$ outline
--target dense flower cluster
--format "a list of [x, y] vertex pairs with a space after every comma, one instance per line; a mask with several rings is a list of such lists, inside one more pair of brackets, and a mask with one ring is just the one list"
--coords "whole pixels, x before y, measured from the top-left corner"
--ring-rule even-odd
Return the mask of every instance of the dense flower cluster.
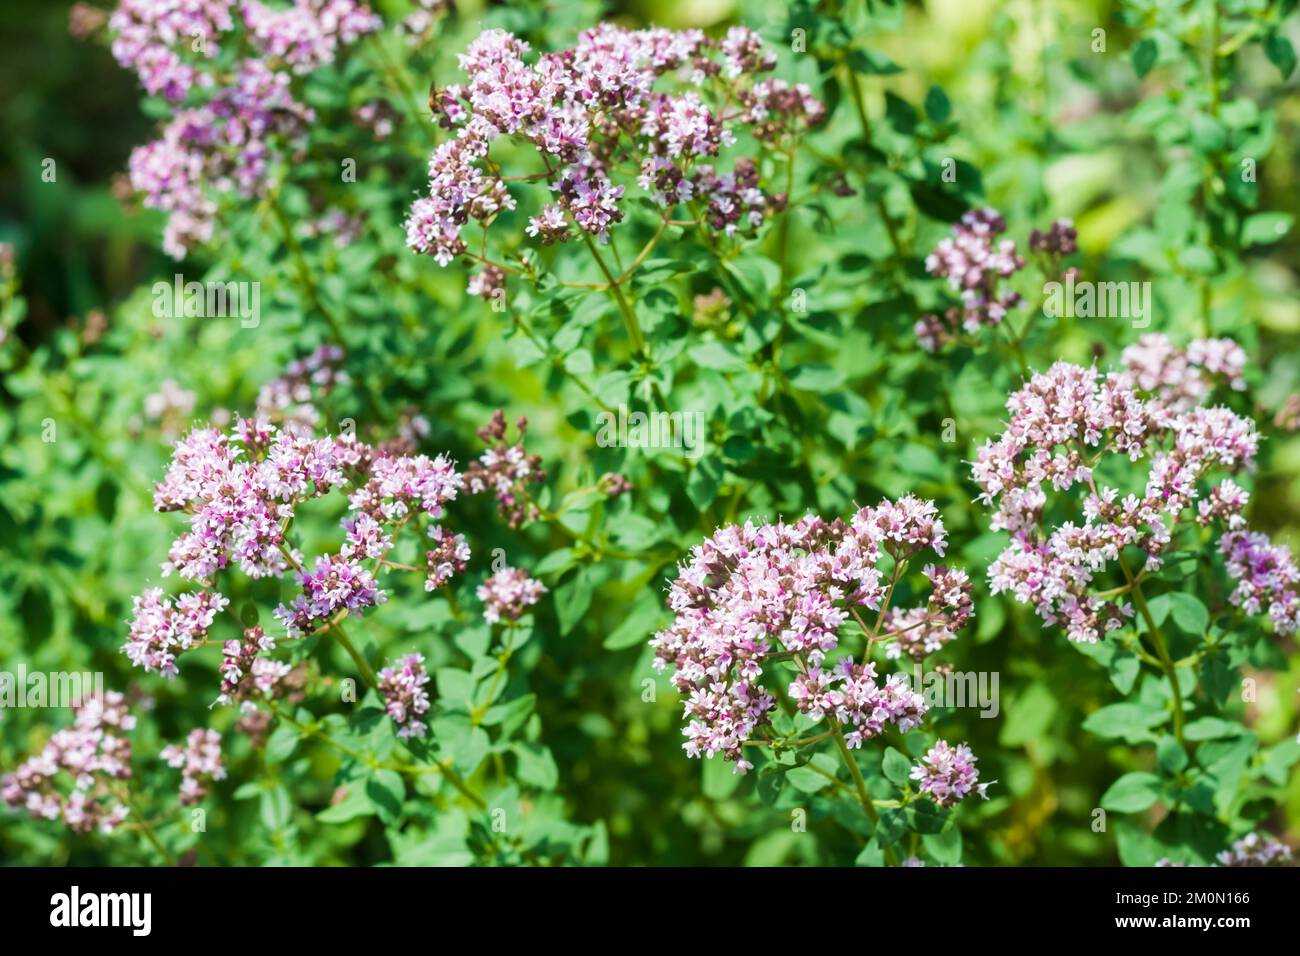
[[363, 36], [379, 29], [383, 21], [365, 5], [354, 0], [295, 0], [289, 8], [270, 7], [256, 0], [245, 0], [242, 7], [244, 23], [254, 44], [264, 55], [278, 58], [290, 66], [295, 73], [306, 73], [333, 62], [340, 47], [354, 43]]
[[953, 807], [973, 791], [986, 800], [989, 783], [978, 783], [979, 773], [975, 766], [976, 758], [966, 744], [960, 744], [955, 747], [940, 739], [911, 770], [911, 778], [916, 781], [920, 792], [928, 797], [941, 807], [948, 808]]
[[[810, 514], [797, 522], [724, 527], [695, 549], [670, 589], [669, 604], [676, 616], [673, 625], [653, 638], [656, 670], [673, 665], [675, 685], [684, 696], [686, 751], [691, 756], [722, 754], [742, 772], [750, 768], [740, 749], [768, 719], [776, 701], [760, 682], [770, 657], [793, 658], [800, 668], [788, 691], [803, 712], [817, 720], [827, 716], [849, 725], [854, 747], [892, 723], [904, 730], [916, 726], [925, 710], [924, 702], [896, 677], [878, 686], [874, 665], [843, 660], [833, 669], [823, 669], [824, 658], [839, 645], [838, 630], [859, 606], [879, 610], [891, 586], [879, 566], [887, 555], [899, 563], [928, 548], [942, 555], [947, 535], [932, 503], [909, 497], [858, 510], [851, 520], [827, 522]], [[957, 619], [968, 613], [969, 603], [957, 579], [936, 571], [931, 575], [959, 604], [943, 610]]]
[[427, 729], [426, 725], [420, 718], [429, 710], [430, 702], [426, 687], [431, 678], [424, 666], [424, 657], [416, 652], [400, 658], [395, 665], [382, 669], [378, 676], [378, 689], [385, 702], [385, 711], [397, 726], [399, 738], [423, 737]]
[[173, 677], [176, 673], [176, 655], [204, 641], [216, 617], [230, 602], [216, 591], [191, 592], [181, 595], [173, 601], [159, 588], [147, 590], [133, 600], [133, 616], [124, 650], [131, 662], [147, 671], [157, 672], [166, 677]]
[[221, 692], [218, 701], [224, 704], [249, 701], [257, 697], [270, 698], [275, 697], [280, 684], [289, 674], [292, 668], [289, 664], [264, 656], [275, 649], [274, 640], [265, 634], [261, 627], [254, 626], [245, 630], [242, 639], [227, 641], [223, 647], [223, 660], [220, 668], [222, 677]]
[[[434, 91], [429, 100], [442, 126], [457, 133], [433, 152], [429, 164], [429, 194], [413, 203], [406, 224], [408, 246], [445, 266], [468, 250], [461, 230], [472, 219], [486, 227], [501, 212], [515, 208], [516, 200], [488, 160], [491, 145], [509, 137], [536, 147], [545, 170], [534, 178], [546, 180], [552, 197], [528, 223], [527, 233], [544, 243], [563, 242], [583, 235], [603, 240], [624, 217], [624, 204], [631, 182], [615, 182], [621, 168], [636, 168], [635, 184], [666, 211], [679, 204], [694, 205], [709, 226], [728, 235], [755, 229], [787, 199], [764, 191], [754, 159], [741, 156], [727, 172], [716, 164], [723, 149], [736, 143], [736, 129], [747, 126], [760, 141], [771, 143], [799, 132], [822, 119], [823, 109], [805, 86], [751, 78], [776, 66], [754, 32], [735, 26], [720, 41], [709, 38], [702, 31], [628, 30], [607, 23], [582, 33], [573, 49], [539, 55], [530, 65], [528, 44], [504, 30], [486, 30], [459, 59], [468, 83]], [[672, 90], [655, 90], [660, 80]]]
[[516, 421], [517, 439], [512, 443], [506, 439], [507, 427], [503, 411], [497, 408], [488, 424], [477, 431], [479, 438], [491, 447], [476, 461], [470, 463], [464, 476], [469, 494], [480, 494], [491, 490], [497, 498], [499, 511], [512, 528], [517, 528], [526, 520], [534, 516], [536, 509], [528, 496], [527, 485], [544, 483], [546, 477], [539, 455], [527, 453], [524, 444], [528, 420], [522, 416]]
[[964, 627], [974, 610], [969, 577], [963, 570], [943, 566], [927, 565], [923, 571], [931, 584], [931, 594], [927, 606], [910, 609], [891, 609], [886, 619], [884, 631], [895, 636], [886, 646], [886, 656], [895, 659], [905, 655], [914, 660], [919, 661], [940, 649], [955, 638], [957, 631]]
[[477, 597], [485, 604], [484, 617], [489, 624], [495, 624], [502, 620], [513, 621], [518, 619], [527, 607], [534, 605], [546, 591], [545, 587], [520, 569], [505, 567], [489, 577], [477, 590]]
[[1077, 232], [1071, 220], [1063, 219], [1053, 222], [1045, 233], [1038, 229], [1032, 229], [1028, 243], [1031, 250], [1045, 254], [1050, 257], [1061, 258], [1074, 254], [1077, 250]]
[[124, 735], [136, 725], [121, 694], [108, 692], [101, 698], [88, 698], [76, 710], [73, 725], [54, 733], [39, 754], [31, 757], [0, 781], [0, 796], [10, 807], [24, 809], [35, 818], [61, 820], [73, 831], [83, 833], [93, 831], [112, 832], [129, 814], [112, 782], [131, 778], [131, 745]]
[[160, 139], [134, 150], [128, 163], [131, 188], [144, 195], [145, 205], [169, 213], [163, 241], [164, 251], [177, 259], [212, 237], [217, 207], [209, 192], [234, 192], [246, 197], [262, 193], [271, 156], [281, 144], [295, 150], [314, 115], [290, 91], [291, 74], [307, 72], [334, 61], [340, 47], [380, 27], [379, 17], [355, 0], [296, 0], [287, 8], [267, 6], [257, 0], [246, 0], [237, 9], [246, 38], [258, 55], [236, 63], [232, 77], [219, 72], [214, 63], [224, 36], [237, 28], [235, 0], [122, 0], [109, 20], [115, 58], [138, 74], [145, 89], [179, 105], [194, 90], [202, 90], [201, 102], [179, 110], [164, 127]]
[[[351, 435], [319, 437], [299, 419], [278, 427], [267, 418], [238, 419], [228, 433], [209, 427], [199, 427], [177, 442], [168, 472], [154, 493], [158, 511], [185, 511], [191, 528], [174, 542], [162, 571], [208, 585], [218, 571], [235, 566], [251, 577], [282, 577], [292, 570], [301, 592], [274, 612], [290, 638], [301, 638], [342, 618], [387, 600], [375, 576], [396, 535], [419, 516], [426, 522], [426, 533], [441, 545], [430, 557], [430, 590], [464, 569], [469, 553], [464, 539], [444, 531], [437, 523], [464, 481], [447, 457], [395, 454], [364, 444]], [[154, 588], [137, 598], [126, 651], [134, 663], [171, 677], [176, 674], [175, 655], [204, 640], [216, 616], [229, 602], [215, 590], [196, 591], [171, 600]], [[285, 536], [300, 504], [336, 491], [346, 495], [350, 512], [342, 519], [343, 539], [338, 552], [318, 555], [309, 566]], [[246, 633], [245, 644], [227, 643], [222, 698], [240, 699], [252, 686], [265, 693], [285, 672], [260, 654], [274, 646], [259, 630], [255, 640]], [[292, 378], [335, 381], [339, 374], [328, 363], [329, 355], [319, 355], [292, 370]], [[294, 402], [303, 397], [290, 384], [286, 391]]]
[[1230, 577], [1238, 583], [1230, 595], [1232, 604], [1253, 615], [1266, 611], [1278, 634], [1294, 634], [1300, 627], [1300, 574], [1288, 548], [1272, 544], [1266, 536], [1257, 532], [1234, 530], [1223, 534], [1220, 543]]
[[818, 722], [829, 714], [840, 724], [849, 728], [845, 733], [845, 743], [851, 749], [858, 749], [865, 740], [878, 736], [891, 724], [904, 733], [919, 726], [927, 708], [921, 696], [911, 689], [906, 677], [900, 674], [891, 675], [882, 687], [878, 682], [874, 663], [856, 664], [851, 658], [844, 658], [830, 672], [814, 665], [793, 680], [787, 691], [800, 711]]
[[192, 0], [185, 2], [170, 0], [121, 0], [108, 21], [114, 36], [112, 51], [115, 58], [124, 68], [135, 70], [148, 93], [162, 95], [174, 102], [182, 100], [195, 84], [210, 85], [213, 77], [181, 59], [181, 51], [186, 50], [211, 60], [219, 51], [218, 36], [234, 28], [234, 0]]
[[1006, 229], [1005, 219], [992, 209], [968, 211], [952, 229], [952, 236], [943, 239], [926, 259], [926, 269], [932, 275], [947, 279], [951, 288], [961, 296], [961, 307], [949, 309], [943, 316], [926, 315], [916, 324], [915, 331], [926, 351], [935, 351], [958, 336], [961, 330], [973, 335], [982, 328], [995, 326], [1002, 322], [1008, 311], [1021, 303], [1022, 297], [1012, 289], [1002, 287], [1001, 283], [1024, 267], [1024, 259], [1018, 254], [1015, 240], [998, 238]]
[[354, 558], [341, 554], [319, 556], [312, 571], [302, 570], [295, 575], [302, 591], [287, 608], [282, 605], [274, 612], [291, 637], [304, 637], [342, 612], [358, 612], [386, 601], [388, 595], [378, 587], [373, 573]]
[[[1280, 634], [1296, 628], [1295, 570], [1285, 549], [1271, 549], [1260, 537], [1243, 534], [1245, 493], [1227, 478], [1203, 493], [1200, 485], [1215, 468], [1235, 473], [1252, 467], [1259, 441], [1252, 422], [1223, 407], [1201, 406], [1211, 380], [1240, 381], [1240, 358], [1234, 345], [1222, 341], [1198, 342], [1184, 350], [1173, 350], [1163, 338], [1147, 336], [1136, 351], [1126, 353], [1126, 369], [1106, 375], [1060, 361], [1008, 398], [1009, 425], [1002, 435], [980, 447], [972, 472], [985, 504], [996, 507], [991, 527], [1011, 531], [1012, 541], [989, 570], [993, 593], [1009, 592], [1020, 602], [1033, 604], [1045, 623], [1065, 625], [1071, 639], [1093, 643], [1134, 613], [1126, 600], [1104, 600], [1092, 587], [1095, 578], [1121, 559], [1121, 550], [1132, 547], [1144, 554], [1144, 570], [1158, 570], [1186, 512], [1203, 524], [1218, 518], [1228, 530], [1221, 545], [1230, 556], [1231, 573], [1241, 581], [1233, 600], [1249, 609], [1259, 609], [1265, 602]], [[1122, 496], [1118, 488], [1097, 484], [1093, 472], [1099, 461], [1111, 453], [1151, 461], [1141, 490]], [[1043, 526], [1049, 488], [1058, 495], [1082, 488], [1082, 520]]]
[[198, 803], [205, 797], [212, 782], [226, 778], [226, 772], [222, 758], [220, 733], [212, 729], [196, 728], [190, 732], [183, 747], [179, 745], [169, 745], [162, 750], [160, 756], [171, 768], [182, 770], [182, 781], [179, 792], [179, 797], [182, 807]]
[[[236, 29], [235, 0], [121, 0], [109, 20], [113, 55], [122, 66], [135, 71], [147, 92], [161, 95], [174, 102], [182, 101], [194, 86], [211, 87], [217, 78], [203, 66], [220, 52], [221, 35]], [[244, 0], [238, 9], [249, 41], [260, 54], [283, 62], [301, 74], [334, 61], [340, 44], [350, 44], [381, 26], [381, 20], [366, 6], [353, 0], [293, 0], [291, 7], [270, 7], [256, 0]]]
[[1288, 846], [1271, 837], [1252, 832], [1233, 843], [1231, 848], [1218, 854], [1217, 859], [1221, 865], [1233, 867], [1258, 867], [1286, 865], [1292, 860], [1292, 851]]
[[209, 187], [221, 192], [232, 191], [247, 197], [262, 192], [275, 141], [296, 145], [315, 114], [295, 99], [289, 88], [290, 75], [271, 70], [262, 60], [248, 59], [239, 64], [233, 81], [203, 105], [179, 111], [164, 127], [160, 139], [135, 149], [129, 159], [128, 172], [132, 188], [143, 195], [145, 205], [169, 213], [163, 239], [163, 250], [175, 258], [183, 258], [190, 248], [212, 238], [217, 206], [208, 193]]

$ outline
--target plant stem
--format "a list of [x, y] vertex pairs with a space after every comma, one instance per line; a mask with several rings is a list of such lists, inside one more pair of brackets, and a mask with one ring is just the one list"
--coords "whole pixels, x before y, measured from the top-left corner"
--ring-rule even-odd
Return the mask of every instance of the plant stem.
[[583, 240], [597, 265], [609, 284], [609, 289], [619, 307], [630, 339], [636, 352], [641, 356], [648, 357], [642, 332], [635, 314], [624, 295], [620, 286], [620, 280], [614, 276], [600, 256], [592, 239], [587, 233], [582, 232]]
[[377, 688], [378, 681], [373, 669], [352, 643], [343, 629], [341, 620], [333, 626], [333, 633], [335, 638], [352, 659], [365, 682], [372, 688]]
[[[878, 829], [879, 818], [861, 773], [848, 747], [838, 722], [828, 715], [833, 731], [832, 738], [853, 780], [858, 799], [872, 824], [874, 829]], [[898, 866], [898, 860], [892, 849], [886, 847], [882, 849], [887, 865]]]
[[1133, 600], [1147, 627], [1148, 635], [1151, 639], [1161, 666], [1170, 683], [1173, 701], [1173, 720], [1175, 736], [1180, 745], [1185, 745], [1183, 700], [1176, 667], [1171, 658], [1165, 638], [1156, 624], [1141, 588], [1121, 555], [1119, 562], [1122, 571], [1129, 583]]

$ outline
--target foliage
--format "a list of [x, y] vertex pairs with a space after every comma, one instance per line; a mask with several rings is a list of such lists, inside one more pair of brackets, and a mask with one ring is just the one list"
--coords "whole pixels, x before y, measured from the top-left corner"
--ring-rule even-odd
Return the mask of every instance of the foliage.
[[[78, 834], [7, 808], [0, 816], [0, 852], [9, 861], [129, 864], [188, 859], [203, 864], [895, 864], [914, 856], [930, 865], [1210, 863], [1248, 831], [1298, 837], [1295, 637], [1237, 606], [1217, 536], [1191, 522], [1161, 570], [1140, 576], [1141, 609], [1094, 643], [1078, 642], [990, 583], [990, 569], [1011, 541], [971, 474], [981, 448], [1007, 428], [1007, 398], [1058, 360], [1115, 370], [1144, 335], [1163, 332], [1174, 345], [1231, 337], [1248, 355], [1241, 390], [1215, 378], [1212, 399], [1258, 427], [1257, 467], [1234, 478], [1251, 493], [1244, 519], [1279, 545], [1295, 538], [1300, 465], [1294, 215], [1296, 18], [1288, 1], [908, 5], [866, 0], [747, 4], [701, 15], [689, 5], [608, 9], [595, 2], [464, 4], [401, 28], [414, 3], [375, 3], [386, 24], [290, 82], [311, 120], [270, 134], [266, 166], [247, 190], [216, 182], [239, 143], [209, 156], [203, 195], [216, 204], [212, 235], [174, 263], [155, 254], [167, 217], [129, 197], [118, 212], [105, 183], [33, 182], [132, 251], [134, 288], [64, 324], [53, 323], [40, 265], [52, 243], [34, 216], [4, 226], [18, 262], [0, 294], [0, 670], [99, 671], [136, 713], [127, 823], [111, 834]], [[551, 158], [520, 135], [499, 137], [483, 165], [516, 199], [464, 226], [467, 252], [447, 266], [409, 249], [405, 224], [429, 189], [429, 154], [451, 138], [443, 93], [466, 78], [458, 59], [486, 29], [509, 30], [538, 52], [571, 49], [581, 32], [606, 19], [759, 32], [782, 80], [807, 85], [825, 113], [770, 136], [737, 119], [735, 143], [700, 159], [726, 171], [751, 156], [764, 214], [753, 228], [718, 229], [701, 198], [663, 205], [624, 168], [621, 223], [547, 244], [527, 228], [556, 194]], [[904, 631], [898, 611], [928, 606], [924, 558], [884, 548], [884, 593], [839, 628], [825, 666], [856, 655], [886, 676], [982, 675], [991, 706], [933, 698], [924, 725], [887, 727], [856, 750], [779, 688], [771, 724], [755, 728], [744, 775], [721, 755], [694, 761], [682, 753], [683, 699], [650, 640], [678, 623], [665, 597], [696, 549], [728, 526], [842, 518], [907, 495], [933, 502], [947, 532], [943, 563], [970, 575], [974, 616], [933, 654], [889, 656]], [[313, 437], [453, 460], [468, 484], [446, 507], [446, 523], [471, 549], [466, 569], [426, 592], [424, 546], [407, 536], [373, 564], [388, 600], [350, 615], [343, 638], [325, 628], [290, 641], [273, 613], [301, 591], [293, 573], [198, 575], [231, 601], [171, 679], [132, 666], [122, 651], [138, 594], [190, 590], [158, 569], [188, 517], [155, 513], [154, 493], [178, 440], [196, 423], [228, 430], [260, 410], [282, 427], [307, 408]], [[928, 258], [971, 210], [997, 208], [1024, 261], [962, 298]], [[255, 701], [270, 718], [260, 733], [221, 694], [221, 644], [258, 625], [282, 638], [274, 656], [294, 668], [291, 685]], [[940, 739], [970, 745], [988, 796], [941, 807], [912, 771]], [[159, 312], [178, 271], [186, 282], [259, 283], [259, 321]], [[431, 677], [426, 736], [399, 736], [377, 672], [419, 652]], [[162, 749], [208, 727], [221, 731], [225, 774], [185, 807]], [[1146, 314], [1095, 315], [1047, 306], [1067, 270], [1072, 282], [1151, 283]], [[283, 532], [295, 565], [340, 550], [344, 497], [317, 502], [318, 486]], [[13, 770], [71, 719], [57, 710], [0, 710], [0, 768]], [[524, 570], [547, 590], [515, 620], [485, 621], [482, 586], [506, 566]], [[472, 473], [516, 445], [545, 472], [472, 493]], [[226, 82], [246, 56], [277, 63], [242, 32], [200, 65]], [[345, 374], [313, 387], [290, 364], [338, 348]], [[783, 686], [818, 663], [794, 651], [763, 671]], [[1140, 494], [1149, 460], [1103, 479]], [[161, 126], [182, 106], [148, 94], [142, 112]], [[917, 325], [954, 309], [950, 333], [926, 342]], [[727, 116], [734, 89], [710, 76], [707, 102]], [[480, 430], [498, 408], [527, 435]], [[110, 65], [101, 30], [75, 53]], [[1078, 231], [1063, 248], [1042, 245], [1062, 218]], [[675, 414], [666, 442], [636, 424]], [[615, 163], [642, 159], [616, 135]], [[18, 162], [40, 170], [34, 142]], [[1134, 587], [1123, 575], [1094, 589]]]

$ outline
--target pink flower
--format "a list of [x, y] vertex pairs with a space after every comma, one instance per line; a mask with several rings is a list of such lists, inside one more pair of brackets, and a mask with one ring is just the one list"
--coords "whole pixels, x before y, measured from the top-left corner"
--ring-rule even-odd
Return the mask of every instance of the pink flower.
[[85, 833], [96, 830], [110, 834], [128, 817], [128, 811], [112, 782], [131, 779], [131, 743], [122, 735], [134, 729], [135, 717], [129, 714], [123, 695], [110, 691], [100, 698], [86, 699], [75, 712], [73, 725], [54, 733], [42, 749], [0, 780], [0, 798], [10, 807], [24, 809], [35, 819], [60, 820], [74, 832]]
[[214, 730], [198, 728], [191, 731], [184, 746], [170, 745], [164, 748], [160, 754], [161, 758], [173, 768], [182, 770], [182, 781], [179, 793], [180, 802], [182, 806], [198, 803], [205, 797], [212, 782], [226, 778], [226, 772], [222, 759], [220, 733]]
[[[688, 756], [722, 755], [742, 772], [750, 765], [741, 757], [741, 746], [766, 724], [776, 700], [760, 682], [775, 656], [798, 663], [799, 671], [787, 688], [800, 711], [816, 721], [831, 717], [847, 728], [846, 740], [853, 748], [892, 725], [904, 732], [918, 726], [927, 708], [899, 674], [879, 684], [874, 664], [844, 659], [831, 671], [822, 666], [827, 655], [839, 646], [839, 630], [858, 607], [879, 609], [890, 588], [879, 566], [891, 556], [901, 562], [926, 549], [942, 553], [946, 544], [945, 530], [932, 503], [909, 496], [859, 510], [849, 522], [807, 516], [797, 522], [723, 527], [693, 551], [668, 593], [675, 622], [652, 639], [656, 670], [674, 666], [673, 682], [684, 698]], [[957, 572], [927, 568], [937, 592], [931, 604], [954, 629], [969, 616], [968, 583]]]
[[399, 738], [423, 737], [428, 728], [420, 718], [429, 710], [430, 702], [426, 687], [431, 679], [424, 666], [424, 657], [416, 652], [398, 659], [397, 663], [380, 671], [378, 689], [385, 702], [385, 710], [397, 726]]
[[983, 799], [987, 799], [986, 789], [993, 783], [978, 783], [979, 773], [975, 766], [976, 759], [968, 746], [962, 744], [955, 747], [940, 739], [911, 770], [911, 779], [918, 781], [918, 791], [929, 797], [940, 807], [949, 808], [956, 805], [973, 791]]
[[520, 569], [505, 567], [490, 576], [477, 590], [477, 597], [485, 604], [484, 617], [489, 624], [494, 624], [504, 619], [511, 621], [518, 620], [526, 608], [536, 604], [547, 589]]

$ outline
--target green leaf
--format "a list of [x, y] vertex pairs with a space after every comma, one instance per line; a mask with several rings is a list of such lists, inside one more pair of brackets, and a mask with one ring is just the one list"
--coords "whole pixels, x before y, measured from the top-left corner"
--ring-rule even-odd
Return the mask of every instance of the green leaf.
[[1117, 780], [1102, 796], [1099, 806], [1108, 811], [1130, 813], [1140, 812], [1149, 808], [1160, 798], [1160, 780], [1155, 774], [1144, 772], [1134, 772], [1126, 774]]
[[642, 592], [635, 603], [622, 619], [618, 625], [602, 642], [602, 647], [608, 650], [616, 650], [639, 645], [649, 641], [652, 635], [661, 623], [667, 623], [670, 615], [661, 602], [660, 596], [652, 592]]
[[954, 826], [938, 834], [926, 834], [922, 836], [922, 844], [930, 857], [938, 864], [948, 866], [954, 866], [962, 861], [962, 839], [961, 830]]
[[1138, 76], [1143, 77], [1150, 71], [1157, 61], [1159, 50], [1156, 41], [1150, 37], [1143, 37], [1134, 47], [1131, 54], [1131, 61]]
[[470, 672], [457, 668], [440, 668], [435, 673], [435, 680], [440, 705], [447, 709], [467, 711], [472, 703], [473, 693], [476, 682]]
[[804, 793], [815, 793], [829, 786], [831, 782], [826, 776], [808, 766], [794, 767], [785, 774], [786, 778], [795, 788]]
[[513, 748], [518, 761], [517, 773], [521, 782], [545, 790], [553, 790], [558, 781], [558, 768], [549, 749], [538, 744], [526, 743], [516, 743]]
[[386, 824], [393, 824], [400, 818], [402, 806], [405, 796], [405, 785], [400, 773], [392, 770], [379, 769], [366, 781], [364, 790], [367, 798], [373, 803], [381, 820]]
[[1189, 634], [1199, 636], [1204, 635], [1209, 625], [1209, 612], [1199, 598], [1187, 593], [1175, 592], [1169, 595], [1171, 603], [1171, 616], [1180, 629]]
[[687, 355], [700, 367], [721, 371], [739, 371], [747, 368], [747, 363], [734, 346], [728, 343], [714, 341], [700, 344], [687, 349]]
[[1294, 220], [1292, 214], [1279, 212], [1265, 212], [1249, 216], [1243, 224], [1241, 242], [1244, 247], [1273, 244], [1281, 240], [1290, 230]]
[[871, 75], [892, 75], [903, 71], [901, 67], [896, 64], [887, 55], [865, 48], [856, 48], [850, 51], [848, 58], [849, 66], [856, 72]]
[[1244, 729], [1240, 724], [1219, 718], [1206, 716], [1192, 721], [1185, 728], [1184, 735], [1188, 740], [1197, 741], [1211, 740], [1235, 736], [1242, 733]]
[[1044, 738], [1058, 709], [1058, 703], [1050, 688], [1039, 683], [1031, 685], [1016, 698], [1014, 704], [1006, 708], [1006, 716], [998, 737], [999, 744], [1004, 747], [1020, 747], [1031, 741]]
[[1161, 771], [1171, 776], [1183, 770], [1189, 762], [1188, 754], [1173, 736], [1164, 736], [1157, 742], [1157, 764]]
[[944, 123], [951, 117], [951, 104], [945, 92], [938, 85], [932, 85], [927, 92], [925, 100], [925, 111], [930, 120], [938, 124]]
[[1151, 729], [1165, 722], [1170, 715], [1162, 711], [1156, 711], [1135, 703], [1117, 703], [1097, 709], [1084, 720], [1082, 725], [1085, 730], [1103, 738], [1121, 738], [1132, 744], [1154, 740]]
[[1297, 64], [1297, 55], [1289, 38], [1279, 32], [1275, 31], [1265, 37], [1263, 44], [1265, 54], [1268, 59], [1279, 71], [1283, 80], [1289, 79]]
[[376, 813], [377, 808], [373, 800], [367, 795], [364, 785], [359, 779], [346, 785], [346, 790], [343, 799], [317, 814], [316, 819], [324, 823], [343, 823], [359, 817], [372, 815]]
[[903, 754], [892, 746], [886, 749], [882, 765], [882, 771], [885, 777], [893, 783], [900, 787], [907, 786], [913, 763]]
[[872, 838], [855, 859], [855, 866], [872, 867], [883, 867], [885, 863], [884, 853], [876, 839]]
[[788, 375], [791, 386], [804, 391], [825, 392], [840, 387], [845, 381], [844, 373], [828, 365], [820, 363], [807, 363], [791, 369]]
[[556, 588], [554, 601], [561, 636], [567, 636], [591, 606], [593, 585], [589, 572], [585, 567], [571, 578]]
[[272, 764], [282, 762], [290, 756], [296, 747], [300, 737], [300, 729], [286, 721], [281, 721], [267, 739], [265, 750], [265, 758], [267, 762]]

